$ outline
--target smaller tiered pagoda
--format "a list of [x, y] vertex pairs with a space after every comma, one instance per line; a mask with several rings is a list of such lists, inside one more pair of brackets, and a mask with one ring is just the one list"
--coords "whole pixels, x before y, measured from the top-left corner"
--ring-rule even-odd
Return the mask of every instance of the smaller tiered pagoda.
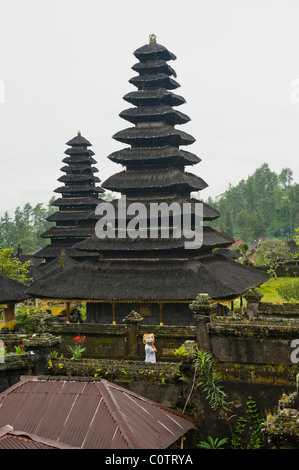
[[81, 261], [87, 258], [82, 251], [73, 248], [74, 245], [94, 234], [95, 221], [90, 216], [94, 211], [99, 202], [99, 194], [104, 192], [104, 189], [95, 185], [101, 181], [95, 174], [99, 170], [92, 165], [98, 162], [93, 158], [94, 152], [89, 148], [92, 144], [79, 133], [65, 145], [71, 146], [64, 152], [67, 156], [62, 160], [65, 165], [61, 169], [65, 174], [57, 180], [64, 184], [53, 191], [61, 196], [52, 203], [52, 205], [58, 207], [59, 210], [48, 217], [47, 221], [57, 224], [41, 235], [42, 238], [48, 238], [51, 240], [50, 244], [40, 250], [35, 256], [39, 258], [43, 258], [48, 263], [60, 257], [61, 255], [72, 258], [77, 261]]

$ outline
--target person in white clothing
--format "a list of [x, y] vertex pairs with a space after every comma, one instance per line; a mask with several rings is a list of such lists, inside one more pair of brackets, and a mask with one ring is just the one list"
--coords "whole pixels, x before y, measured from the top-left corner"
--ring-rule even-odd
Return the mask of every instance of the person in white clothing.
[[145, 362], [149, 362], [154, 363], [156, 362], [156, 354], [157, 350], [154, 345], [153, 343], [153, 339], [151, 338], [146, 338], [145, 343], [145, 352], [146, 356], [145, 358]]

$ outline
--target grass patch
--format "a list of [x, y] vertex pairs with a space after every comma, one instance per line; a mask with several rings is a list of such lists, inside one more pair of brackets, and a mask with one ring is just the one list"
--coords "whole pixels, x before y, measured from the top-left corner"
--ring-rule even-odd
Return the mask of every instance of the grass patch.
[[[261, 301], [264, 302], [271, 302], [275, 304], [280, 303], [287, 303], [277, 292], [277, 288], [281, 285], [286, 284], [289, 282], [293, 282], [295, 278], [287, 277], [278, 277], [277, 279], [273, 278], [272, 278], [266, 282], [261, 286], [258, 288], [259, 290], [264, 296]], [[299, 301], [295, 301], [297, 302], [291, 302], [294, 303], [299, 303]]]

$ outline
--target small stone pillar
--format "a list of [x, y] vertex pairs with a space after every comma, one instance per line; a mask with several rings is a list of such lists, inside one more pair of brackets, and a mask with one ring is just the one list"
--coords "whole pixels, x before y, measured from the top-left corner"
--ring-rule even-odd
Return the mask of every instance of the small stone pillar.
[[261, 292], [254, 288], [249, 290], [242, 296], [246, 299], [247, 303], [247, 315], [249, 320], [251, 320], [259, 316], [259, 305], [263, 295]]
[[143, 321], [143, 317], [136, 312], [136, 311], [133, 310], [122, 320], [126, 323], [127, 327], [127, 354], [128, 358], [134, 358], [138, 357], [138, 344], [137, 340], [138, 336], [138, 330], [139, 324]]
[[9, 303], [11, 304], [3, 305], [3, 319], [4, 323], [8, 323], [15, 320], [15, 304], [13, 303]]
[[199, 294], [195, 300], [189, 306], [190, 310], [194, 313], [194, 318], [196, 323], [197, 329], [197, 344], [198, 348], [207, 352], [211, 351], [210, 345], [210, 341], [208, 328], [208, 324], [210, 321], [210, 315], [214, 312], [216, 305], [208, 295], [209, 294]]

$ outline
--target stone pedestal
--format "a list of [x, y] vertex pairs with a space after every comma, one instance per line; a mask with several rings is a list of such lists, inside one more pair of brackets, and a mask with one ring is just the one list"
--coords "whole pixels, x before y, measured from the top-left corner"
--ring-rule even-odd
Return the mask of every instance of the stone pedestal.
[[196, 323], [197, 331], [197, 344], [198, 348], [207, 352], [211, 351], [208, 327], [210, 322], [210, 318], [211, 314], [215, 311], [216, 305], [212, 300], [207, 294], [199, 294], [195, 300], [189, 307], [194, 314], [194, 318]]
[[249, 320], [251, 320], [259, 316], [259, 305], [261, 300], [263, 296], [263, 294], [256, 289], [254, 288], [246, 292], [243, 296], [246, 299], [247, 303], [247, 315]]
[[127, 327], [127, 355], [128, 359], [133, 359], [137, 357], [138, 357], [138, 344], [137, 340], [138, 336], [138, 327], [144, 318], [135, 311], [131, 311], [130, 314], [125, 317], [123, 321], [126, 323]]
[[3, 319], [4, 323], [8, 323], [14, 321], [15, 319], [15, 309], [14, 311], [15, 304], [11, 303], [3, 306]]

